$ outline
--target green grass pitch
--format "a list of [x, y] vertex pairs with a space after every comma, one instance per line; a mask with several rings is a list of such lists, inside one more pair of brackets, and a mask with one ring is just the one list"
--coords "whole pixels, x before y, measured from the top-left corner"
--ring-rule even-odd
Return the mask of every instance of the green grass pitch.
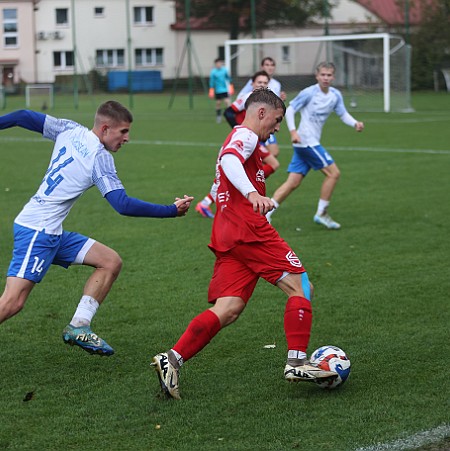
[[[357, 134], [332, 115], [324, 128], [322, 143], [335, 159], [342, 173], [329, 213], [342, 225], [341, 231], [328, 231], [313, 223], [322, 175], [312, 172], [273, 217], [273, 225], [300, 256], [315, 287], [314, 320], [309, 352], [329, 343], [345, 349], [352, 363], [351, 378], [338, 390], [327, 392], [308, 384], [290, 385], [282, 379], [286, 353], [283, 329], [284, 293], [261, 280], [242, 317], [215, 337], [211, 344], [182, 368], [180, 386], [182, 402], [165, 400], [160, 394], [156, 376], [149, 365], [152, 355], [173, 345], [192, 317], [207, 308], [207, 290], [214, 259], [208, 248], [211, 221], [200, 217], [192, 208], [186, 217], [165, 220], [120, 217], [94, 188], [80, 198], [65, 223], [65, 228], [87, 234], [119, 251], [125, 268], [94, 319], [93, 329], [116, 349], [116, 355], [103, 359], [64, 345], [60, 334], [74, 312], [90, 269], [53, 267], [40, 285], [35, 287], [22, 313], [0, 325], [0, 449], [41, 450], [302, 450], [449, 449], [450, 337], [449, 293], [450, 289], [450, 94], [418, 93], [412, 97], [415, 113], [399, 114], [353, 112], [356, 118], [365, 122], [366, 131]], [[129, 143], [115, 157], [117, 169], [129, 195], [158, 203], [170, 203], [183, 193], [195, 196], [195, 203], [208, 192], [213, 178], [216, 155], [229, 130], [227, 123], [215, 124], [213, 101], [197, 95], [190, 110], [188, 98], [178, 94], [170, 110], [168, 95], [111, 96], [127, 105], [132, 100], [135, 118]], [[13, 219], [37, 187], [48, 165], [52, 143], [22, 129], [0, 131], [0, 273], [5, 275], [11, 255]], [[57, 97], [52, 115], [74, 119], [90, 127], [97, 104], [107, 98], [82, 98], [76, 110], [70, 98]], [[280, 169], [267, 180], [269, 196], [284, 179], [291, 152], [286, 125], [282, 124], [278, 139], [281, 146]], [[24, 107], [19, 99], [9, 98], [5, 112]]]

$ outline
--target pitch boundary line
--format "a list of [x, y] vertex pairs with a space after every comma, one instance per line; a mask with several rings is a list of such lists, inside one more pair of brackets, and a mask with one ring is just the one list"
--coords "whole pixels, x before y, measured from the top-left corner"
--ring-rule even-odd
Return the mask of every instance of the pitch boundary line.
[[[422, 149], [402, 149], [390, 148], [343, 146], [327, 146], [328, 150], [341, 151], [379, 152], [390, 153], [403, 153], [426, 154], [435, 154], [450, 155], [450, 150]], [[127, 145], [153, 145], [157, 146], [166, 145], [171, 145], [189, 147], [205, 147], [219, 149], [221, 144], [217, 143], [178, 141], [148, 140], [133, 140]], [[0, 138], [0, 142], [46, 142], [49, 140], [42, 138], [2, 137]], [[292, 149], [292, 145], [282, 145], [279, 146], [284, 149]]]
[[442, 425], [433, 429], [422, 431], [405, 438], [392, 441], [387, 443], [378, 444], [368, 447], [358, 448], [354, 451], [397, 451], [415, 449], [427, 445], [431, 445], [450, 437], [450, 425]]

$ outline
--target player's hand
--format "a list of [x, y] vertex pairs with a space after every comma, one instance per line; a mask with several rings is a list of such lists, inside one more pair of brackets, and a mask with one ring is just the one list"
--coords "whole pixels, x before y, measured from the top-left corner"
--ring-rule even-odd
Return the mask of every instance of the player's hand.
[[355, 128], [357, 132], [361, 132], [364, 128], [364, 123], [362, 122], [356, 122], [355, 127]]
[[261, 196], [257, 191], [249, 192], [247, 199], [251, 202], [253, 206], [253, 210], [258, 213], [258, 211], [261, 215], [265, 215], [275, 207], [271, 199], [267, 197]]
[[300, 143], [301, 141], [300, 137], [297, 131], [298, 130], [294, 130], [290, 131], [291, 138], [291, 142], [294, 143]]
[[283, 102], [285, 101], [287, 97], [286, 92], [282, 91], [280, 93], [280, 97]]
[[209, 98], [213, 99], [214, 97], [214, 89], [212, 88], [210, 88], [208, 92], [208, 94]]
[[183, 198], [175, 198], [175, 200], [174, 204], [176, 205], [177, 209], [177, 216], [182, 216], [186, 215], [187, 212], [194, 197], [185, 195], [184, 196]]

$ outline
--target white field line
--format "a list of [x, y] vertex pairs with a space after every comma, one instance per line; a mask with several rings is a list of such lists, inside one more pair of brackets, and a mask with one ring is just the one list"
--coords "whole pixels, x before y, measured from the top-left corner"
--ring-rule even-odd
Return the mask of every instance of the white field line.
[[441, 425], [441, 426], [428, 430], [417, 433], [403, 439], [400, 439], [382, 444], [378, 444], [368, 447], [359, 448], [354, 451], [396, 451], [416, 449], [420, 447], [437, 443], [449, 437], [450, 437], [450, 425]]
[[[428, 154], [437, 154], [450, 155], [450, 150], [424, 149], [400, 149], [392, 148], [370, 147], [335, 146], [327, 146], [328, 150], [345, 151], [380, 152], [389, 153], [405, 153]], [[161, 140], [132, 140], [126, 145], [145, 145], [162, 146], [166, 145], [187, 147], [208, 148], [219, 149], [221, 144], [217, 142], [216, 143], [179, 141]], [[47, 142], [48, 140], [41, 138], [6, 137], [0, 137], [0, 142]], [[291, 149], [292, 145], [282, 145], [279, 147], [287, 149]]]

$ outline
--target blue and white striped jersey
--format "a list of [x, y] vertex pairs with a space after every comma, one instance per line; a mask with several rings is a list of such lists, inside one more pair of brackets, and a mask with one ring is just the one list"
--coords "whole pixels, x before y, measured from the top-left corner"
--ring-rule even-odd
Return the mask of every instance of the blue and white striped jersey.
[[45, 233], [59, 235], [63, 232], [62, 224], [77, 199], [87, 190], [95, 185], [104, 197], [110, 191], [124, 189], [122, 183], [118, 177], [112, 155], [108, 152], [95, 134], [87, 128], [71, 120], [59, 119], [46, 115], [42, 134], [55, 142], [49, 166], [38, 189], [16, 218], [15, 222], [20, 225], [40, 231], [45, 229]]

